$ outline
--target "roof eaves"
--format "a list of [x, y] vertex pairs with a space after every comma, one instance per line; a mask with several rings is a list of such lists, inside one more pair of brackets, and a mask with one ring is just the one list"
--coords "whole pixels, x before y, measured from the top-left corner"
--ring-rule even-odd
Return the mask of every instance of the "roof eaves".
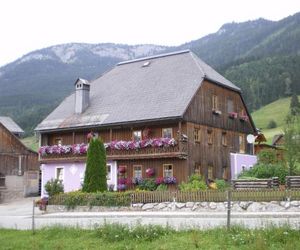
[[139, 124], [149, 122], [167, 121], [166, 122], [172, 121], [179, 120], [183, 119], [183, 116], [174, 116], [172, 117], [166, 117], [151, 119], [140, 120], [134, 121], [119, 122], [106, 124], [96, 124], [85, 126], [76, 126], [63, 128], [43, 129], [35, 129], [34, 131], [38, 133], [55, 132], [59, 131], [78, 130], [90, 128], [100, 128], [98, 127], [106, 128], [116, 126], [122, 126], [126, 125]]

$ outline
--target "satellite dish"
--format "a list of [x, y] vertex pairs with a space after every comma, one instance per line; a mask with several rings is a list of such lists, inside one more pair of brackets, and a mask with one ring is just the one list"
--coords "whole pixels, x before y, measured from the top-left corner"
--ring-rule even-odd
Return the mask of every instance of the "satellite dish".
[[255, 136], [251, 134], [247, 135], [247, 142], [251, 144], [253, 144], [255, 141]]

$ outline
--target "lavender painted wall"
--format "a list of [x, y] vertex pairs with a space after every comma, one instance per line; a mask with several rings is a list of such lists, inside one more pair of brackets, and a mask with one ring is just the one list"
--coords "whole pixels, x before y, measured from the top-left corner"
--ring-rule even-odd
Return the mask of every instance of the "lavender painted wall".
[[[67, 192], [74, 191], [80, 189], [83, 182], [85, 169], [86, 165], [85, 163], [81, 163], [75, 162], [77, 163], [69, 163], [41, 164], [42, 177], [42, 181], [41, 186], [42, 186], [41, 195], [42, 197], [47, 196], [47, 192], [45, 191], [44, 186], [49, 180], [57, 178], [57, 168], [63, 168], [63, 172], [62, 176], [64, 188], [64, 191]], [[117, 166], [116, 162], [108, 162], [107, 164], [111, 165], [111, 171], [110, 176], [108, 181], [108, 185], [113, 184], [116, 191], [117, 185]]]
[[236, 179], [241, 172], [245, 169], [245, 170], [251, 168], [249, 167], [253, 167], [257, 162], [257, 157], [256, 155], [240, 154], [236, 153], [232, 153], [230, 154], [231, 170], [231, 179]]

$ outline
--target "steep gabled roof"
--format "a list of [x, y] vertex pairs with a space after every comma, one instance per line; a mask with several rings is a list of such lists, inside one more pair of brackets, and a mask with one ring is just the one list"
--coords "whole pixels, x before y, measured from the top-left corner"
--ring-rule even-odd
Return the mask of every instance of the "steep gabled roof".
[[8, 129], [11, 133], [18, 134], [23, 134], [24, 132], [10, 117], [2, 116], [0, 116], [0, 123]]
[[90, 106], [81, 114], [75, 114], [74, 110], [75, 95], [74, 93], [69, 96], [43, 121], [36, 128], [37, 131], [62, 129], [70, 128], [117, 124], [141, 121], [147, 121], [177, 118], [182, 117], [186, 109], [194, 95], [205, 78], [225, 87], [240, 92], [239, 88], [219, 74], [190, 51], [186, 50], [173, 53], [165, 54], [118, 63], [113, 69], [90, 83]]

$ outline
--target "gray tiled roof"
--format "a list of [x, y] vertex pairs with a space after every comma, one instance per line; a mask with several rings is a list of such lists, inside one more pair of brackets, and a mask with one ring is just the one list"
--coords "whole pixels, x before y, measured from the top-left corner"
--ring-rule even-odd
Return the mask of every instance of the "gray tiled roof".
[[4, 125], [9, 131], [15, 134], [21, 134], [25, 132], [9, 117], [4, 116], [0, 116], [0, 123]]
[[[148, 120], [152, 120], [181, 117], [184, 113], [192, 98], [205, 78], [240, 92], [241, 90], [206, 64], [190, 51], [182, 51], [173, 53], [166, 54], [124, 62], [117, 64], [114, 68], [90, 83], [90, 106], [81, 114], [75, 114], [74, 109], [75, 95], [74, 93], [69, 96], [41, 123], [37, 126], [36, 131], [76, 127], [116, 124]], [[149, 62], [149, 65], [144, 63]]]

